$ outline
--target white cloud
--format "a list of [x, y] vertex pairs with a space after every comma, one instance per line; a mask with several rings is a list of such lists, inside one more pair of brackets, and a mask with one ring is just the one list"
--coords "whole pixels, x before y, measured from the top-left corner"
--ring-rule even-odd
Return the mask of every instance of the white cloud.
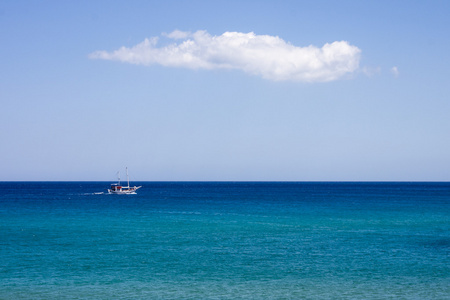
[[391, 72], [394, 76], [395, 77], [397, 78], [399, 75], [400, 74], [398, 68], [395, 66], [391, 68]]
[[309, 82], [323, 82], [336, 80], [358, 69], [361, 50], [345, 41], [337, 41], [325, 44], [321, 49], [315, 46], [299, 47], [293, 45], [276, 36], [262, 35], [257, 35], [253, 33], [226, 32], [219, 36], [212, 36], [205, 31], [199, 31], [192, 33], [177, 30], [169, 34], [163, 34], [172, 39], [182, 39], [181, 43], [175, 43], [162, 47], [157, 47], [158, 37], [147, 39], [131, 48], [122, 47], [112, 52], [98, 51], [89, 55], [90, 58], [120, 61], [141, 65], [147, 65], [158, 64], [169, 67], [182, 67], [194, 69], [238, 69], [250, 74], [258, 75], [264, 78], [276, 81], [287, 80]]
[[178, 30], [176, 30], [168, 34], [167, 33], [163, 33], [163, 35], [169, 38], [174, 39], [185, 39], [191, 36], [191, 33], [189, 32], [185, 32]]

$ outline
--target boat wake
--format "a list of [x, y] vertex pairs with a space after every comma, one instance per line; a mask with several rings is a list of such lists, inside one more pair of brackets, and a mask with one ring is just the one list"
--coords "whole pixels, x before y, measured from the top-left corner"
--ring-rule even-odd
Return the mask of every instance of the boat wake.
[[92, 193], [84, 193], [80, 195], [101, 195], [106, 193], [104, 192], [94, 192]]

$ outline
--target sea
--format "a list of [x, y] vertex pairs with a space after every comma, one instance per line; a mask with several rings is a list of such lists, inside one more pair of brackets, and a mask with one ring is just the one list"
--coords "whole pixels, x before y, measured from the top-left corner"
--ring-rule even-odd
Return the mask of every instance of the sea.
[[0, 182], [0, 299], [450, 299], [450, 183], [444, 182], [136, 182], [143, 187], [134, 195], [107, 194], [108, 182]]

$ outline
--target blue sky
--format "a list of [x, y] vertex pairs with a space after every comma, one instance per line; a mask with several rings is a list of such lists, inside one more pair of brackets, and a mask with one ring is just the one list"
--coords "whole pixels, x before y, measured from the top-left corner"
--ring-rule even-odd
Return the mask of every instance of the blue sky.
[[450, 1], [244, 1], [0, 1], [0, 138], [1, 180], [114, 180], [116, 172], [128, 166], [132, 180], [181, 180], [372, 181], [445, 181], [450, 180], [450, 18]]

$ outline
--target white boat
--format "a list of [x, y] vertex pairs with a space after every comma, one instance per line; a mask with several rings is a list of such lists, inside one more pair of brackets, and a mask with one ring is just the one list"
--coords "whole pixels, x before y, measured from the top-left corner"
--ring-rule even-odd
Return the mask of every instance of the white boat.
[[130, 187], [129, 182], [128, 174], [128, 170], [126, 167], [127, 181], [127, 186], [125, 186], [121, 185], [120, 180], [120, 172], [118, 172], [118, 183], [111, 184], [111, 188], [109, 190], [108, 188], [108, 193], [113, 194], [135, 194], [137, 190], [138, 189], [142, 187], [140, 186], [136, 186]]

